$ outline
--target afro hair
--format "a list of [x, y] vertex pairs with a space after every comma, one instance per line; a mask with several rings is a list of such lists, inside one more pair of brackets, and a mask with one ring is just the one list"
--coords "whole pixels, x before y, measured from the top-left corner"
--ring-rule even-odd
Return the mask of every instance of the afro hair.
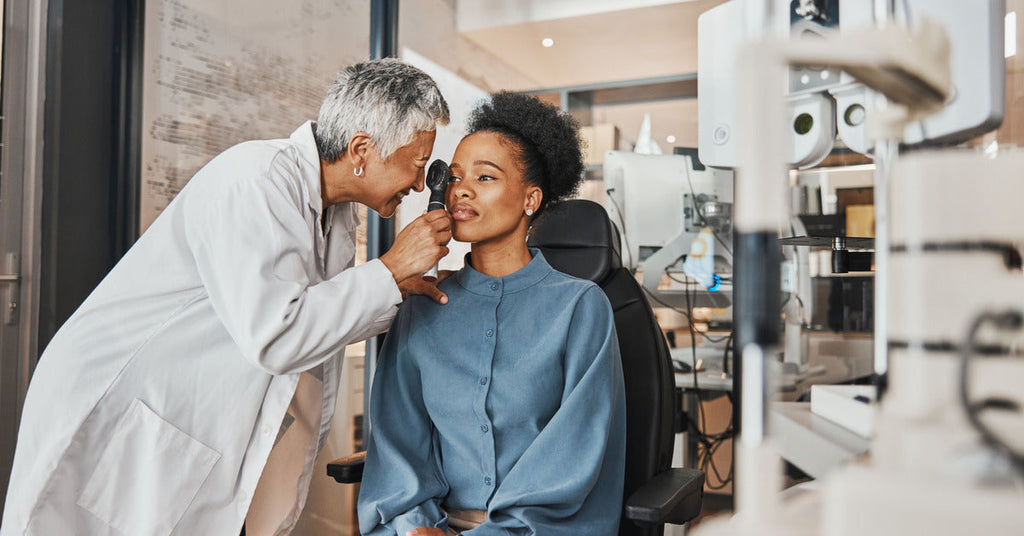
[[499, 133], [509, 139], [518, 149], [518, 159], [524, 170], [524, 178], [530, 184], [540, 187], [543, 193], [543, 200], [534, 217], [539, 216], [547, 205], [569, 197], [575, 194], [582, 179], [584, 169], [577, 121], [557, 108], [541, 101], [535, 97], [511, 92], [499, 92], [478, 106], [472, 113], [468, 122], [468, 134], [483, 131]]

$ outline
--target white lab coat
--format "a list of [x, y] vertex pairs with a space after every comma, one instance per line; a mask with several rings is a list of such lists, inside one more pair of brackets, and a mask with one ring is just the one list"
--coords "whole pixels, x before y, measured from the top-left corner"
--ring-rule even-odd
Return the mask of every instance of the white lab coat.
[[200, 170], [175, 199], [57, 333], [42, 356], [28, 390], [0, 535], [238, 535], [256, 486], [303, 371], [311, 370], [323, 380], [319, 434], [312, 434], [291, 511], [279, 531], [289, 533], [304, 502], [313, 462], [331, 422], [345, 345], [383, 331], [389, 323], [402, 297], [389, 271], [378, 259], [353, 268], [357, 204], [340, 204], [328, 209], [325, 230], [321, 225], [320, 166], [310, 123], [306, 123], [287, 139], [244, 143], [229, 149]]

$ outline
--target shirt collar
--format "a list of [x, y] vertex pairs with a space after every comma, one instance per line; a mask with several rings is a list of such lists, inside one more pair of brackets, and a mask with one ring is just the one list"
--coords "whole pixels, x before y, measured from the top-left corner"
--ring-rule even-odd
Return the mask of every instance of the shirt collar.
[[552, 272], [553, 268], [549, 265], [540, 250], [536, 248], [529, 248], [532, 258], [529, 263], [515, 272], [503, 277], [492, 277], [479, 272], [472, 267], [470, 261], [471, 254], [466, 254], [464, 267], [456, 275], [456, 279], [460, 286], [473, 293], [488, 296], [498, 296], [527, 288], [539, 282]]
[[[321, 162], [314, 135], [315, 121], [306, 121], [291, 134], [289, 138], [294, 144], [298, 151], [298, 155], [308, 167], [304, 166], [303, 170], [313, 173], [303, 172], [302, 176], [309, 198], [308, 205], [319, 220], [323, 212], [320, 184]], [[333, 214], [339, 212], [346, 214], [341, 221], [354, 230], [360, 223], [359, 206], [354, 202], [343, 202], [335, 205], [328, 218], [333, 220]]]
[[322, 200], [320, 186], [321, 163], [313, 132], [315, 125], [314, 121], [306, 121], [290, 135], [290, 139], [294, 144], [302, 161], [304, 171], [301, 175], [308, 193], [310, 207], [319, 217], [322, 213]]

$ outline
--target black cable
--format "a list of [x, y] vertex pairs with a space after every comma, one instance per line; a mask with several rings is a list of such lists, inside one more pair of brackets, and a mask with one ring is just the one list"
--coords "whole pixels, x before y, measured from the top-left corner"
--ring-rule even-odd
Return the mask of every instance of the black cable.
[[648, 297], [656, 302], [663, 307], [670, 309], [676, 312], [685, 316], [689, 319], [689, 314], [684, 310], [676, 307], [663, 301], [653, 294], [650, 290], [645, 287], [641, 286], [641, 287]]
[[[623, 244], [626, 248], [629, 255], [629, 261], [628, 265], [632, 266], [633, 262], [632, 252], [629, 246], [625, 226], [624, 217], [624, 213], [622, 209], [611, 194], [616, 189], [612, 188], [605, 189], [606, 196], [612, 203], [614, 205], [619, 216], [620, 231]], [[636, 268], [634, 267], [629, 268], [630, 273], [634, 272]]]
[[986, 409], [1007, 409], [1021, 411], [1019, 404], [1011, 400], [996, 398], [990, 398], [977, 402], [971, 402], [969, 386], [970, 365], [975, 354], [976, 346], [975, 338], [980, 327], [986, 323], [993, 323], [997, 328], [1006, 330], [1013, 329], [1020, 330], [1024, 321], [1024, 316], [1017, 310], [998, 313], [986, 312], [979, 314], [971, 325], [960, 351], [960, 368], [959, 389], [960, 401], [970, 424], [980, 435], [984, 443], [1007, 456], [1018, 472], [1024, 475], [1024, 454], [1016, 451], [996, 434], [980, 419], [979, 414]]
[[[717, 337], [713, 337], [704, 332], [699, 331], [696, 333], [700, 334], [703, 339], [713, 344], [718, 344], [727, 340], [728, 336]], [[674, 277], [666, 270], [666, 274], [671, 280], [686, 286], [690, 284], [690, 280], [682, 280]], [[688, 319], [690, 318], [689, 314], [680, 310], [672, 308], [681, 314], [686, 315]]]
[[710, 336], [703, 332], [699, 332], [704, 339], [710, 343], [714, 344], [718, 344], [727, 341], [731, 335], [724, 335], [720, 337], [715, 338]]
[[[717, 306], [726, 307], [731, 304], [723, 304], [718, 302], [718, 298], [715, 292], [708, 290], [701, 285], [697, 288], [699, 288], [707, 293], [710, 299], [710, 301], [715, 302], [712, 306], [713, 307]], [[685, 285], [690, 284], [690, 276], [686, 276], [688, 279], [678, 279], [671, 274], [666, 266], [663, 272], [670, 280]], [[724, 281], [731, 282], [731, 279], [720, 279], [720, 281]]]
[[[693, 434], [697, 444], [697, 466], [708, 476], [707, 485], [709, 490], [719, 490], [724, 488], [733, 480], [735, 463], [730, 464], [729, 471], [723, 476], [714, 460], [714, 455], [727, 440], [733, 439], [735, 435], [731, 418], [727, 427], [723, 432], [716, 434], [710, 434], [706, 432], [707, 428], [706, 416], [700, 398], [700, 392], [696, 352], [696, 331], [692, 322], [691, 282], [687, 280], [675, 280], [684, 284], [684, 295], [687, 301], [687, 310], [680, 309], [661, 300], [645, 287], [641, 287], [650, 299], [662, 306], [684, 315], [687, 319], [691, 340], [691, 348], [693, 363], [691, 370], [694, 385], [693, 389], [697, 396], [697, 408], [699, 424], [692, 419], [688, 419], [688, 432]], [[716, 484], [712, 483], [710, 479], [711, 474], [720, 481]], [[727, 393], [730, 403], [734, 405], [731, 393]], [[729, 343], [732, 338], [732, 332], [725, 340]], [[708, 337], [702, 333], [702, 337]]]
[[[722, 489], [732, 481], [734, 463], [730, 464], [729, 472], [723, 477], [714, 460], [714, 455], [723, 444], [734, 436], [731, 418], [725, 431], [718, 434], [708, 434], [706, 418], [700, 398], [700, 390], [698, 382], [696, 348], [696, 333], [692, 320], [692, 304], [690, 298], [690, 285], [688, 281], [683, 289], [687, 302], [689, 332], [690, 332], [693, 363], [691, 370], [694, 383], [694, 390], [697, 394], [698, 417], [700, 422], [699, 428], [690, 420], [693, 426], [698, 445], [698, 465], [708, 478], [706, 482], [708, 489], [713, 490]], [[718, 484], [711, 483], [710, 478], [711, 474], [718, 480]], [[703, 456], [701, 456], [700, 447], [703, 447]]]
[[692, 310], [688, 288], [688, 284], [683, 288], [687, 303], [687, 316], [689, 331], [691, 339], [692, 366], [691, 370], [693, 377], [695, 391], [698, 395], [698, 413], [701, 423], [700, 427], [703, 435], [703, 430], [707, 430], [705, 418], [702, 405], [699, 399], [699, 388], [698, 381], [695, 332], [692, 319]]
[[731, 331], [728, 338], [726, 342], [723, 359], [723, 371], [725, 374], [729, 374], [729, 364], [730, 350], [733, 340], [734, 331]]

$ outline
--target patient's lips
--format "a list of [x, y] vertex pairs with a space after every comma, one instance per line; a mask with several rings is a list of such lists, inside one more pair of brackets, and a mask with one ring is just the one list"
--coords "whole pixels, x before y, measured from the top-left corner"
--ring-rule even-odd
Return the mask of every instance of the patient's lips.
[[459, 221], [466, 221], [478, 216], [478, 214], [470, 205], [463, 203], [456, 203], [451, 209], [451, 213], [454, 220]]

